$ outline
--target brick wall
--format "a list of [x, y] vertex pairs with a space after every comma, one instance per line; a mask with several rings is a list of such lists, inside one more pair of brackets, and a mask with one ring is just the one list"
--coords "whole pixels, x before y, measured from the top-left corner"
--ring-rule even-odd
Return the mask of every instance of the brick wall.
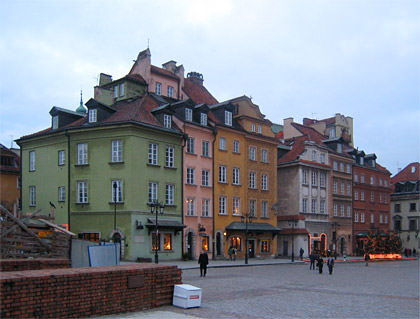
[[103, 267], [36, 270], [29, 270], [17, 272], [0, 272], [0, 318], [76, 318], [139, 311], [171, 304], [174, 286], [181, 283], [181, 270], [174, 266], [170, 266], [151, 264], [134, 264], [126, 265]]
[[46, 269], [71, 268], [71, 260], [67, 259], [55, 258], [54, 259], [48, 258], [39, 258], [35, 259], [0, 259], [0, 272], [11, 271], [35, 270]]

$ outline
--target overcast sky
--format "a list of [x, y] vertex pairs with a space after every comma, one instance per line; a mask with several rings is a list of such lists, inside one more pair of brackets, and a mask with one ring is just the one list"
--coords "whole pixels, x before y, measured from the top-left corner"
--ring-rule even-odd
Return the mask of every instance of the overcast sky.
[[183, 64], [186, 72], [195, 71], [203, 74], [205, 87], [220, 101], [243, 95], [249, 95], [271, 122], [282, 124], [284, 118], [291, 117], [300, 124], [304, 117], [323, 119], [338, 113], [354, 118], [354, 145], [368, 153], [376, 153], [379, 162], [393, 174], [411, 162], [420, 161], [420, 1], [399, 0], [393, 1], [299, 0], [214, 0], [210, 1], [190, 0], [165, 1], [155, 0], [108, 1], [104, 0], [7, 0], [0, 2], [0, 142], [9, 148], [13, 139], [50, 127], [49, 111], [54, 105], [75, 110], [79, 104], [82, 89], [84, 103], [93, 96], [93, 87], [97, 84], [99, 72], [107, 73], [117, 79], [127, 74], [140, 51], [150, 47], [153, 65], [160, 66], [171, 59]]

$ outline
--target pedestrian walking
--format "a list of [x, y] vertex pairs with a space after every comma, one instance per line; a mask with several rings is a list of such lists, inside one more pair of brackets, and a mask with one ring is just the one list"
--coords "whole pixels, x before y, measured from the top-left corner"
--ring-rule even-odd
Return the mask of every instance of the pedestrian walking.
[[319, 274], [322, 274], [324, 261], [323, 260], [322, 256], [320, 255], [318, 259], [318, 261], [317, 265], [319, 270]]
[[327, 262], [327, 264], [330, 276], [333, 272], [334, 264], [334, 258], [330, 257]]
[[206, 252], [204, 251], [203, 250], [199, 257], [198, 262], [200, 265], [200, 277], [205, 277], [206, 275], [207, 270], [207, 266], [209, 262], [208, 260], [208, 256]]
[[233, 247], [229, 247], [228, 252], [230, 262], [231, 260], [232, 262], [232, 259]]
[[367, 268], [368, 264], [368, 263], [370, 259], [369, 253], [367, 252], [366, 251], [365, 258], [365, 263], [366, 261], [365, 265]]
[[313, 269], [311, 270], [315, 270], [315, 259], [316, 259], [314, 254], [312, 252], [309, 256], [310, 260], [310, 270]]
[[236, 261], [236, 255], [237, 251], [235, 247], [233, 247], [232, 250], [232, 255], [233, 261]]
[[300, 259], [303, 260], [303, 256], [304, 252], [303, 248], [300, 248], [300, 252], [299, 250], [300, 255]]

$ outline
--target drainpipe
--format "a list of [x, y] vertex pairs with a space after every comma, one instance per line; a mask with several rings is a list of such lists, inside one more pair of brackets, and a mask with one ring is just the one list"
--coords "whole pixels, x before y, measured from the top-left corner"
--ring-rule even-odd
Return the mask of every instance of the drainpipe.
[[[215, 127], [213, 131], [214, 139], [213, 137], [212, 146], [212, 163], [213, 167], [212, 186], [212, 197], [213, 199], [212, 204], [213, 216], [212, 220], [213, 228], [212, 253], [212, 260], [216, 259], [215, 248], [216, 250], [216, 246], [215, 239], [216, 241], [215, 221], [215, 171], [215, 143], [217, 132], [217, 128]], [[221, 240], [224, 240], [224, 237], [222, 236]]]
[[22, 188], [23, 188], [23, 184], [22, 165], [23, 167], [22, 147], [23, 146], [19, 145], [20, 147], [20, 164], [19, 162], [20, 170], [20, 177], [19, 175], [20, 183], [20, 198], [18, 203], [18, 207], [22, 214], [22, 208], [23, 210], [22, 203], [22, 197], [23, 193]]
[[68, 172], [68, 176], [67, 195], [67, 199], [68, 219], [68, 228], [69, 232], [71, 230], [71, 226], [70, 201], [70, 193], [71, 195], [70, 189], [71, 185], [71, 181], [70, 158], [71, 160], [70, 151], [70, 135], [69, 135], [67, 130], [65, 131], [65, 135], [67, 138], [67, 159], [68, 169], [67, 167]]
[[[181, 180], [181, 195], [182, 203], [181, 208], [182, 224], [184, 224], [184, 151], [186, 144], [187, 135], [185, 133], [185, 123], [184, 121], [183, 130], [183, 134], [184, 132], [183, 139], [182, 151], [181, 166], [182, 175]], [[181, 245], [182, 245], [181, 250], [181, 256], [183, 259], [184, 251], [184, 230], [182, 230], [182, 234]]]

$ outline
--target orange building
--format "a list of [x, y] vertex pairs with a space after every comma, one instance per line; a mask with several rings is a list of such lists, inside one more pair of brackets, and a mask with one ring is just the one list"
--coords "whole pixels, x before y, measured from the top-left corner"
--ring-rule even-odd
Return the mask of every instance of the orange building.
[[20, 192], [19, 182], [20, 170], [20, 158], [15, 152], [1, 144], [0, 145], [0, 201], [3, 206], [11, 211], [13, 210], [13, 206], [19, 204]]
[[[277, 143], [271, 130], [271, 124], [248, 97], [244, 96], [211, 106], [211, 109], [217, 132], [214, 148], [214, 196], [215, 210], [214, 215], [215, 257], [228, 257], [230, 247], [236, 248], [238, 258], [243, 258], [245, 254], [245, 247], [248, 246], [249, 258], [274, 256], [277, 252], [277, 242], [275, 238], [279, 230], [276, 226], [277, 222], [272, 208], [276, 200], [276, 157]], [[248, 245], [244, 242], [248, 236]]]

